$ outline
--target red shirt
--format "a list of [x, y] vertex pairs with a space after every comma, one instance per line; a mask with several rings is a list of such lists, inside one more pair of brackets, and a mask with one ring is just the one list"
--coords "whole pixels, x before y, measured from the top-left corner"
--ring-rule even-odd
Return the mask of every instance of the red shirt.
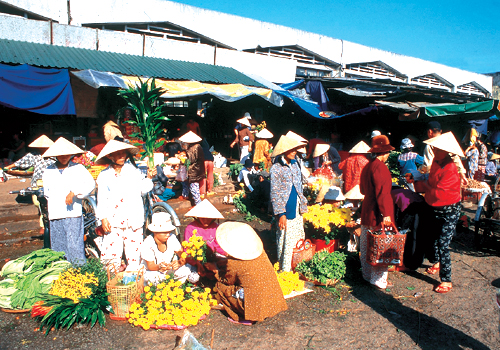
[[360, 183], [360, 179], [361, 173], [363, 169], [369, 162], [365, 155], [357, 154], [352, 154], [350, 157], [342, 161], [339, 165], [339, 169], [343, 171], [344, 187], [344, 194]]
[[460, 186], [460, 176], [456, 166], [451, 158], [447, 156], [447, 158], [439, 162], [434, 159], [431, 168], [428, 181], [429, 188], [425, 194], [425, 200], [429, 205], [437, 207], [451, 205], [461, 201]]
[[393, 223], [395, 222], [394, 217], [394, 203], [391, 195], [392, 185], [391, 175], [386, 165], [377, 158], [369, 162], [364, 168], [361, 173], [360, 182], [360, 192], [365, 195], [362, 205], [361, 218], [361, 224], [365, 226], [378, 226], [381, 224], [383, 217], [390, 216]]

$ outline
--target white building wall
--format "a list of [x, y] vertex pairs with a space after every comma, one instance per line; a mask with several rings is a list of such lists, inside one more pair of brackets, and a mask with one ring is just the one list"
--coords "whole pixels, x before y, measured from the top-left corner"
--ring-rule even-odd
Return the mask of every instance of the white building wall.
[[[336, 62], [346, 64], [380, 60], [411, 78], [430, 73], [436, 73], [456, 86], [475, 81], [491, 93], [492, 89], [492, 78], [487, 76], [412, 57], [402, 55], [321, 35], [274, 24], [163, 0], [70, 0], [71, 8], [72, 24], [111, 22], [138, 22], [167, 21], [184, 27], [240, 50], [249, 48], [290, 45], [299, 45]], [[196, 44], [184, 43], [177, 44], [160, 42], [163, 39], [152, 39], [147, 41], [146, 55], [208, 63], [213, 63], [213, 60], [208, 61], [209, 53]], [[61, 23], [67, 22], [67, 11], [66, 0], [4, 0], [4, 1], [47, 17], [53, 18]], [[245, 66], [248, 70], [260, 70], [263, 77], [269, 80], [278, 82], [274, 76], [288, 76], [289, 65], [278, 72], [271, 69], [269, 61], [265, 67], [258, 66], [267, 63], [257, 60], [252, 64], [250, 60], [244, 59], [246, 65], [230, 60], [241, 56], [232, 53], [217, 58], [217, 63], [235, 67]], [[136, 39], [131, 39], [127, 36], [115, 35], [116, 44], [106, 41], [112, 34], [103, 34], [103, 42], [98, 46], [103, 49], [119, 52], [135, 53], [137, 49]], [[82, 32], [67, 29], [64, 35], [67, 39], [70, 31], [76, 38], [67, 41], [72, 46], [89, 44], [93, 40], [81, 38]], [[0, 32], [1, 37], [18, 35], [25, 38], [38, 37], [38, 33], [31, 34], [23, 28], [19, 34]], [[128, 52], [129, 39], [132, 44]], [[201, 53], [193, 56], [193, 51]], [[0, 28], [5, 27], [0, 22]], [[15, 39], [31, 41], [27, 39]]]
[[22, 41], [45, 44], [50, 44], [50, 22], [29, 20], [16, 16], [0, 15], [0, 37], [4, 39]]
[[67, 0], [1, 0], [4, 2], [25, 10], [38, 14], [47, 18], [52, 19], [62, 24], [68, 24]]

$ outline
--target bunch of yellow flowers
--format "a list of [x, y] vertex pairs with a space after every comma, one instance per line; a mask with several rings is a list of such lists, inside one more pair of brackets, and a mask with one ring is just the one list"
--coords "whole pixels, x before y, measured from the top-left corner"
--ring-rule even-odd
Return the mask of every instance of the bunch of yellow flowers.
[[351, 213], [350, 209], [344, 208], [336, 208], [329, 204], [325, 204], [321, 205], [317, 204], [309, 207], [308, 212], [303, 215], [305, 220], [306, 224], [312, 225], [316, 229], [323, 229], [325, 234], [332, 232], [332, 226], [337, 227], [345, 226], [349, 222], [351, 221]]
[[217, 301], [211, 297], [210, 288], [202, 288], [187, 284], [183, 284], [179, 281], [175, 281], [172, 277], [166, 274], [166, 280], [156, 285], [150, 284], [144, 288], [144, 292], [141, 296], [142, 302], [132, 304], [129, 311], [126, 315], [130, 324], [141, 327], [145, 330], [165, 326], [187, 326], [196, 325], [203, 316], [209, 314], [212, 305], [217, 305]]
[[98, 286], [98, 278], [92, 273], [88, 273], [82, 274], [79, 268], [69, 268], [60, 274], [58, 279], [53, 284], [49, 294], [65, 298], [72, 299], [75, 303], [79, 303], [79, 299], [85, 299], [93, 295], [91, 285]]
[[184, 258], [190, 257], [202, 263], [206, 263], [206, 253], [207, 247], [206, 243], [201, 236], [197, 236], [197, 229], [194, 229], [192, 235], [187, 242], [183, 240], [182, 245], [185, 251], [181, 254], [181, 258], [186, 259]]
[[274, 269], [280, 286], [282, 290], [284, 297], [294, 291], [300, 291], [304, 290], [304, 281], [299, 279], [299, 274], [295, 272], [289, 271], [284, 271], [278, 272], [279, 268], [279, 264], [278, 262], [274, 265]]

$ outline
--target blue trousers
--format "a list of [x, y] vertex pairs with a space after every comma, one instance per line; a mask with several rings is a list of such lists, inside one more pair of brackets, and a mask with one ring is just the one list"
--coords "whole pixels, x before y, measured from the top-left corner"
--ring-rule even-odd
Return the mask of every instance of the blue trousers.
[[65, 252], [66, 258], [70, 263], [82, 264], [86, 262], [86, 259], [84, 249], [84, 235], [83, 216], [73, 218], [69, 218], [50, 220], [50, 233], [51, 249], [55, 251]]

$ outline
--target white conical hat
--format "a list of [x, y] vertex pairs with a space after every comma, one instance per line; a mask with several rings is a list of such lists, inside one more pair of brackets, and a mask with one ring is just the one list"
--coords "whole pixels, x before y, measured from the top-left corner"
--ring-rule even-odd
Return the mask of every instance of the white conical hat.
[[101, 164], [107, 162], [102, 158], [104, 158], [113, 153], [122, 150], [126, 150], [132, 154], [133, 155], [137, 154], [140, 150], [138, 148], [130, 144], [124, 142], [118, 141], [113, 139], [106, 143], [106, 144], [101, 151], [95, 161], [95, 164]]
[[285, 136], [293, 138], [301, 142], [309, 143], [308, 142], [308, 140], [299, 135], [292, 131], [288, 131], [286, 135]]
[[245, 125], [249, 127], [251, 127], [251, 125], [247, 118], [245, 116], [244, 118], [238, 119], [237, 122], [243, 125]]
[[264, 251], [262, 242], [260, 238], [251, 226], [245, 223], [237, 222], [224, 222], [216, 229], [216, 239], [222, 249], [229, 254], [229, 255], [241, 260], [252, 260], [258, 258]]
[[364, 195], [361, 194], [359, 184], [355, 186], [345, 194], [345, 198], [353, 200], [360, 200], [364, 199]]
[[370, 146], [365, 143], [364, 141], [360, 141], [348, 152], [351, 153], [370, 153], [369, 150], [370, 150]]
[[54, 144], [54, 142], [49, 138], [45, 135], [41, 135], [41, 136], [28, 145], [28, 147], [37, 148], [48, 148]]
[[270, 131], [265, 128], [264, 127], [261, 131], [257, 132], [255, 136], [258, 138], [265, 139], [269, 139], [273, 137], [274, 136]]
[[279, 140], [275, 147], [271, 156], [271, 157], [275, 157], [288, 151], [295, 148], [302, 146], [304, 143], [298, 141], [292, 138], [282, 135]]
[[224, 219], [223, 215], [222, 215], [208, 199], [205, 199], [199, 203], [184, 215], [187, 217], [196, 217], [216, 219]]
[[61, 137], [55, 141], [53, 145], [48, 148], [46, 152], [41, 156], [45, 158], [50, 157], [54, 157], [66, 155], [74, 155], [84, 153], [86, 152], [82, 150], [77, 146], [66, 139]]
[[179, 138], [179, 141], [186, 143], [196, 143], [202, 141], [202, 138], [192, 131], [190, 131], [188, 132]]
[[320, 156], [327, 152], [330, 148], [330, 145], [328, 144], [317, 144], [314, 150], [313, 154], [313, 158], [319, 157]]
[[494, 153], [494, 155], [493, 153], [490, 159], [491, 160], [493, 160], [500, 159], [500, 155]]
[[464, 153], [458, 142], [451, 131], [430, 139], [423, 142], [434, 147], [450, 153], [458, 155], [462, 157], [465, 157]]

